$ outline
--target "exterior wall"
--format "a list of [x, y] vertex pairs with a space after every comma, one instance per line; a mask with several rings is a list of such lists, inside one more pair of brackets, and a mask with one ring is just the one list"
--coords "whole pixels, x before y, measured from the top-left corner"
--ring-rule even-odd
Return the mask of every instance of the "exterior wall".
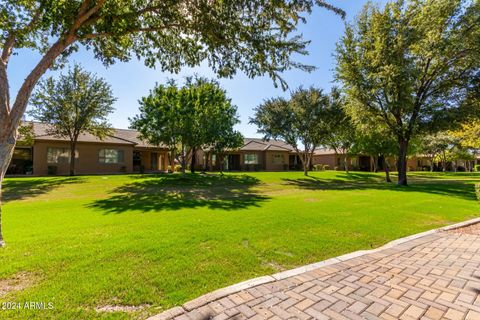
[[329, 167], [329, 169], [333, 170], [335, 166], [338, 166], [337, 163], [339, 156], [334, 154], [327, 154], [323, 155], [314, 155], [312, 159], [313, 166], [314, 165], [321, 164], [330, 166]]
[[[266, 151], [265, 154], [265, 165], [264, 170], [269, 171], [287, 171], [289, 166], [289, 152], [275, 151]], [[284, 158], [283, 159], [282, 163], [278, 163], [278, 164], [273, 162], [276, 155], [280, 155]]]
[[[133, 148], [132, 146], [124, 145], [104, 144], [98, 143], [85, 143], [79, 142], [77, 145], [78, 158], [76, 160], [75, 170], [76, 174], [88, 174], [109, 173], [132, 172]], [[64, 148], [69, 148], [69, 142], [53, 141], [35, 141], [33, 149], [33, 175], [48, 175], [48, 166], [57, 166], [57, 175], [65, 175], [69, 173], [69, 163], [65, 163], [51, 164], [47, 163], [47, 150], [49, 147]], [[106, 148], [111, 149], [124, 150], [124, 162], [117, 164], [107, 164], [99, 163], [98, 158], [99, 151]]]
[[[242, 171], [254, 171], [256, 167], [259, 170], [265, 170], [265, 157], [264, 152], [260, 151], [240, 151], [242, 152], [232, 153], [233, 154], [240, 154], [240, 167]], [[247, 154], [255, 154], [257, 155], [258, 163], [257, 165], [251, 164], [245, 164], [245, 159]]]
[[[167, 151], [163, 149], [135, 148], [132, 145], [92, 143], [78, 142], [77, 149], [78, 156], [76, 160], [75, 170], [76, 174], [98, 174], [129, 173], [133, 172], [133, 151], [140, 151], [141, 155], [142, 163], [145, 167], [145, 171], [162, 171], [167, 170], [168, 162]], [[48, 164], [47, 159], [47, 151], [49, 147], [60, 148], [69, 148], [69, 143], [61, 141], [35, 141], [33, 148], [33, 175], [48, 175], [48, 166], [57, 166], [57, 175], [65, 175], [69, 174], [69, 163]], [[99, 163], [99, 151], [102, 149], [114, 149], [123, 150], [124, 154], [124, 163], [112, 164]], [[151, 159], [153, 153], [157, 153], [157, 164], [156, 168], [151, 168]]]
[[[159, 171], [168, 171], [168, 151], [164, 149], [158, 149], [146, 148], [134, 147], [132, 151], [140, 152], [141, 164], [146, 172]], [[155, 155], [156, 152], [156, 166], [152, 166], [152, 159]], [[137, 168], [133, 168], [134, 171]]]

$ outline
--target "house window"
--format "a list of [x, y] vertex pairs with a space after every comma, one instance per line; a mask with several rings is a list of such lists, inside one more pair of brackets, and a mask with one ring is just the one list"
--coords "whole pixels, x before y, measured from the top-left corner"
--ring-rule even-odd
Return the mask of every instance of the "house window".
[[256, 154], [245, 154], [244, 157], [244, 164], [258, 164], [258, 155]]
[[284, 155], [282, 154], [273, 154], [272, 157], [272, 163], [275, 164], [284, 164]]
[[[48, 147], [47, 150], [47, 163], [52, 164], [70, 163], [70, 150], [71, 149], [67, 148]], [[77, 153], [75, 156], [78, 157]]]
[[123, 163], [124, 161], [124, 152], [123, 150], [111, 149], [101, 149], [99, 152], [99, 161], [100, 163], [109, 164], [114, 164]]

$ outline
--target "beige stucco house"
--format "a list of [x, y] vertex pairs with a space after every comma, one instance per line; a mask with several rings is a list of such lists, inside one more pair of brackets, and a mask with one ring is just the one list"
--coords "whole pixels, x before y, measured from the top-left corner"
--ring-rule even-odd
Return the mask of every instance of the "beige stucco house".
[[[114, 129], [112, 134], [101, 140], [91, 134], [83, 134], [79, 137], [75, 154], [76, 161], [75, 170], [77, 174], [106, 174], [121, 173], [166, 171], [168, 166], [168, 151], [164, 148], [151, 145], [139, 139], [138, 131], [122, 129]], [[68, 139], [50, 135], [47, 131], [47, 124], [33, 122], [33, 144], [28, 145], [20, 141], [15, 149], [7, 174], [22, 174], [45, 175], [52, 174], [65, 175], [69, 173], [70, 149]]]
[[[332, 170], [336, 168], [340, 170], [344, 170], [344, 164], [345, 154], [339, 153], [332, 149], [326, 148], [318, 148], [314, 153], [312, 161], [314, 165], [318, 164], [327, 165]], [[383, 159], [378, 157], [375, 158], [367, 155], [349, 155], [347, 159], [347, 163], [350, 169], [351, 170], [370, 171], [374, 171], [374, 168], [381, 171], [385, 169], [384, 166]], [[424, 155], [416, 155], [408, 158], [407, 161], [407, 167], [409, 171], [419, 171], [428, 170], [433, 164], [431, 158]], [[462, 167], [468, 169], [472, 167], [472, 164], [465, 160], [459, 160], [456, 164], [457, 167]], [[392, 171], [396, 171], [396, 161], [394, 157], [390, 157], [386, 159]], [[438, 167], [441, 164], [435, 163]], [[374, 163], [375, 160], [378, 163]]]
[[[266, 141], [256, 138], [245, 138], [243, 146], [236, 150], [228, 151], [224, 160], [224, 171], [280, 171], [297, 170], [301, 168], [301, 163], [299, 158], [292, 147], [283, 141], [277, 140], [272, 140]], [[215, 154], [210, 156], [207, 152], [201, 151], [197, 153], [196, 163], [200, 166], [204, 166], [209, 170], [220, 170], [220, 164]], [[207, 161], [207, 156], [210, 159]]]

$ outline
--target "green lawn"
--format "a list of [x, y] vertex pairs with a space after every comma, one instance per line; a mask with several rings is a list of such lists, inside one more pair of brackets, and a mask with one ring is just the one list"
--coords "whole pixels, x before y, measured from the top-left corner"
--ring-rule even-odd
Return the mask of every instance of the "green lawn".
[[[67, 319], [144, 317], [189, 300], [212, 290], [254, 277], [269, 274], [357, 250], [377, 247], [397, 238], [478, 216], [480, 208], [474, 189], [474, 182], [480, 182], [480, 174], [438, 174], [422, 173], [410, 174], [411, 186], [401, 187], [384, 183], [382, 174], [330, 172], [315, 172], [307, 179], [299, 172], [214, 175], [137, 175], [25, 178], [9, 178], [5, 181], [3, 226], [7, 247], [0, 250], [0, 283], [0, 301], [36, 301], [54, 302], [54, 310], [0, 311], [0, 318], [56, 318]], [[140, 312], [98, 313], [95, 308], [107, 305], [145, 306]], [[2, 291], [16, 277], [24, 289], [1, 296]]]

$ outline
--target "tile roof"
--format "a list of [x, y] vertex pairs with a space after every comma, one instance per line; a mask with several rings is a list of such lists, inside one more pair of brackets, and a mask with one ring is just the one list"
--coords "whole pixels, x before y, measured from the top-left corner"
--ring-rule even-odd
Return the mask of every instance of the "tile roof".
[[242, 151], [281, 151], [294, 152], [293, 147], [283, 141], [279, 140], [270, 140], [266, 141], [262, 139], [254, 138], [244, 138], [244, 145], [239, 149]]
[[[130, 145], [138, 147], [157, 147], [145, 142], [139, 138], [139, 134], [136, 130], [120, 129], [113, 129], [112, 134], [108, 135], [104, 138], [100, 139], [91, 134], [86, 133], [79, 136], [78, 142], [89, 142], [109, 144], [119, 144]], [[33, 128], [35, 140], [60, 141], [68, 141], [68, 138], [60, 137], [53, 135], [48, 133], [48, 124], [36, 122], [33, 122]]]
[[334, 149], [326, 148], [318, 148], [314, 151], [314, 155], [333, 155], [337, 154]]

